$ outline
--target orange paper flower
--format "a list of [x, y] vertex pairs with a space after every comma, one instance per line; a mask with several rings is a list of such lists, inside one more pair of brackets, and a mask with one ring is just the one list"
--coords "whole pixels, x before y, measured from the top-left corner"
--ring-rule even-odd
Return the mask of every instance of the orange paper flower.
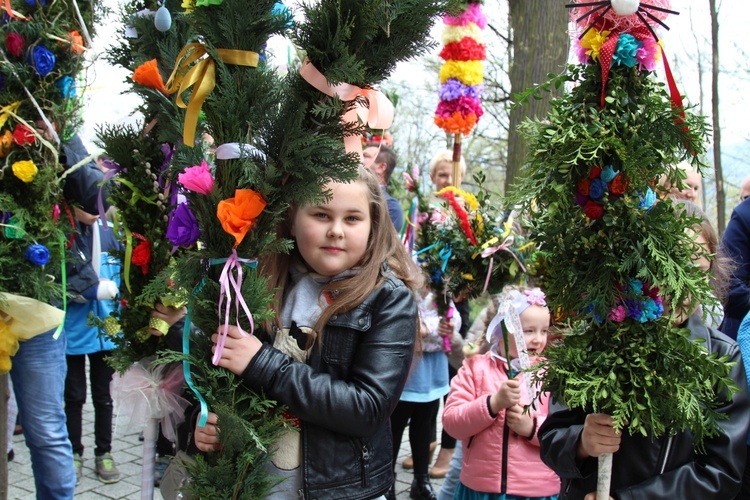
[[219, 202], [217, 209], [217, 216], [224, 230], [236, 239], [235, 248], [241, 243], [245, 236], [253, 226], [257, 217], [261, 214], [266, 205], [266, 203], [259, 193], [249, 189], [235, 189], [235, 198], [230, 198]]
[[68, 37], [71, 42], [71, 51], [76, 54], [81, 54], [86, 50], [83, 43], [83, 39], [79, 32], [75, 30], [68, 32]]
[[148, 88], [154, 89], [166, 94], [166, 91], [163, 79], [158, 69], [156, 58], [144, 63], [137, 68], [135, 70], [132, 77], [133, 81]]
[[11, 150], [13, 147], [13, 135], [10, 130], [6, 130], [2, 136], [0, 136], [0, 158], [4, 158]]

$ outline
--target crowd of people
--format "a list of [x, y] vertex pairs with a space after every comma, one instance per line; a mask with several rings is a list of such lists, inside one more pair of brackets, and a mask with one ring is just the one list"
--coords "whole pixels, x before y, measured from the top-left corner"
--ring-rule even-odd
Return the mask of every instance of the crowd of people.
[[[324, 203], [291, 207], [279, 234], [295, 241], [292, 253], [268, 255], [260, 263], [277, 295], [275, 317], [250, 337], [230, 326], [218, 365], [239, 376], [250, 389], [261, 390], [287, 407], [301, 427], [273, 450], [265, 472], [282, 480], [267, 498], [396, 498], [394, 480], [397, 455], [407, 426], [411, 455], [403, 465], [414, 473], [409, 495], [411, 499], [514, 499], [595, 498], [597, 456], [614, 452], [612, 498], [750, 498], [750, 472], [744, 462], [750, 447], [750, 403], [743, 360], [750, 363], [750, 304], [747, 277], [750, 272], [750, 201], [750, 177], [721, 241], [699, 206], [701, 178], [688, 168], [683, 187], [664, 185], [663, 191], [702, 223], [691, 229], [712, 258], [696, 253], [695, 264], [708, 272], [723, 308], [681, 310], [672, 316], [710, 351], [735, 362], [730, 375], [741, 391], [720, 402], [720, 432], [697, 449], [690, 433], [681, 432], [657, 439], [617, 431], [612, 416], [563, 407], [543, 393], [531, 407], [528, 384], [510, 361], [519, 355], [516, 345], [505, 346], [501, 322], [508, 313], [497, 301], [507, 301], [520, 320], [530, 359], [541, 359], [553, 325], [544, 292], [536, 287], [511, 286], [484, 309], [470, 327], [468, 301], [453, 300], [449, 306], [456, 314], [438, 315], [435, 298], [397, 234], [405, 219], [399, 202], [386, 191], [397, 160], [391, 148], [376, 143], [365, 148], [364, 164], [353, 183], [328, 183], [331, 197]], [[112, 230], [102, 229], [97, 201], [102, 173], [92, 161], [69, 176], [63, 189], [71, 222], [67, 284], [74, 299], [68, 306], [62, 338], [55, 340], [51, 331], [23, 343], [13, 362], [11, 377], [20, 425], [30, 451], [38, 498], [72, 498], [83, 469], [82, 408], [86, 398], [86, 358], [95, 413], [95, 474], [106, 484], [121, 479], [112, 453], [112, 400], [109, 388], [113, 373], [105, 358], [113, 346], [89, 317], [107, 318], [119, 289], [120, 263], [106, 252], [121, 245]], [[212, 413], [203, 427], [193, 423], [191, 450], [209, 454], [220, 447], [220, 419]], [[450, 152], [440, 152], [429, 166], [435, 191], [452, 184], [453, 167]], [[180, 329], [185, 312], [156, 304], [153, 315]], [[76, 136], [64, 148], [64, 162], [70, 166], [88, 155]], [[436, 464], [430, 467], [438, 443], [436, 428], [443, 398], [442, 433]], [[444, 477], [442, 488], [437, 492], [429, 479]], [[170, 455], [175, 444], [167, 442], [161, 455]], [[15, 430], [15, 411], [8, 425]], [[219, 332], [207, 332], [216, 343]]]

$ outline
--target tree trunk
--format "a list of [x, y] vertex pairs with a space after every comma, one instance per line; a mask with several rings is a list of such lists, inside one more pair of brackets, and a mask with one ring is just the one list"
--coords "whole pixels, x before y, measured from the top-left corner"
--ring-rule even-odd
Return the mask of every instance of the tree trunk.
[[715, 173], [717, 212], [717, 221], [718, 231], [721, 236], [726, 226], [725, 213], [725, 193], [721, 160], [721, 133], [719, 115], [719, 95], [718, 78], [720, 69], [719, 64], [719, 53], [718, 36], [719, 30], [716, 0], [709, 0], [711, 23], [712, 47], [712, 114], [713, 136], [713, 152]]
[[[568, 55], [568, 15], [563, 2], [556, 0], [541, 0], [537, 1], [519, 0], [509, 0], [510, 21], [512, 37], [512, 60], [510, 68], [511, 95], [519, 93], [531, 86], [546, 81], [548, 73], [560, 73], [564, 68]], [[549, 100], [552, 94], [546, 94], [542, 100], [531, 99], [527, 104], [512, 109], [510, 115], [508, 145], [508, 153], [505, 185], [507, 194], [526, 159], [527, 146], [516, 130], [518, 126], [524, 119], [544, 116], [549, 111]], [[562, 88], [556, 92], [563, 92]]]

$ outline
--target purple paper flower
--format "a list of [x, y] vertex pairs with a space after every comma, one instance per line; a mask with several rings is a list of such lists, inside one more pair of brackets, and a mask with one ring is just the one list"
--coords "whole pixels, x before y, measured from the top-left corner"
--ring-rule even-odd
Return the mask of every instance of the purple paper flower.
[[38, 266], [42, 266], [46, 265], [50, 258], [50, 254], [48, 249], [44, 245], [38, 244], [32, 244], [26, 249], [25, 254], [26, 259], [28, 260], [33, 264]]
[[446, 83], [440, 85], [438, 92], [440, 100], [448, 101], [457, 99], [460, 97], [471, 97], [477, 99], [480, 97], [484, 89], [484, 84], [480, 84], [472, 86], [466, 85], [456, 78], [448, 78]]
[[29, 62], [39, 75], [43, 77], [50, 73], [54, 69], [56, 61], [55, 55], [47, 48], [41, 45], [38, 45], [34, 47], [29, 55]]
[[196, 218], [185, 203], [179, 205], [172, 211], [166, 234], [166, 238], [176, 246], [190, 247], [196, 243], [200, 236], [200, 230]]

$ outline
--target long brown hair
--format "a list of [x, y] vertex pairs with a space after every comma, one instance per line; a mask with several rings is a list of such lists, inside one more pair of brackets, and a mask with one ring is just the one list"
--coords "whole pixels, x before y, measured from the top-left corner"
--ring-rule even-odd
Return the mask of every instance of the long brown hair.
[[[368, 243], [357, 274], [325, 285], [322, 290], [335, 290], [335, 300], [323, 310], [314, 327], [315, 332], [322, 332], [325, 325], [332, 316], [351, 310], [363, 302], [366, 297], [382, 284], [385, 278], [385, 269], [389, 268], [393, 275], [401, 280], [413, 291], [422, 285], [422, 276], [420, 271], [410, 258], [404, 246], [400, 241], [391, 221], [380, 185], [375, 177], [370, 171], [360, 167], [355, 182], [362, 182], [367, 186], [369, 201], [371, 225]], [[280, 328], [281, 309], [286, 288], [289, 284], [289, 272], [292, 259], [302, 259], [296, 246], [290, 254], [273, 254], [261, 259], [260, 265], [263, 272], [270, 277], [269, 286], [274, 292], [275, 325]], [[279, 228], [278, 233], [280, 237], [291, 238], [291, 224], [299, 207], [293, 206], [288, 209], [286, 218]], [[272, 324], [267, 324], [265, 328], [270, 328]]]

